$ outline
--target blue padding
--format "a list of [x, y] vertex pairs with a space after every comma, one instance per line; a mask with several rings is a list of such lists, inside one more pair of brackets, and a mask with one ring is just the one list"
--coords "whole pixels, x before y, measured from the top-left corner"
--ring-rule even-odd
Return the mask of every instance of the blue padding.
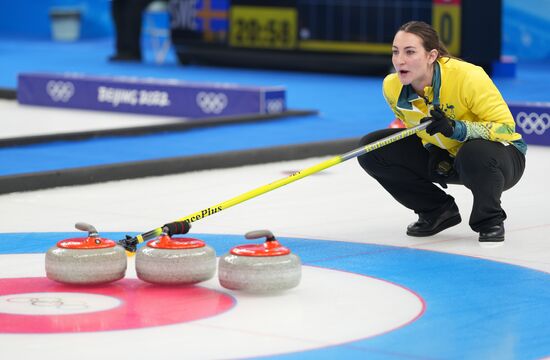
[[[19, 147], [0, 148], [0, 176], [7, 175], [91, 166], [137, 161], [196, 155], [294, 144], [333, 139], [334, 133], [327, 124], [321, 124], [315, 116], [268, 121], [256, 124], [239, 124], [212, 129], [198, 129], [190, 131], [126, 137], [108, 137], [75, 142], [63, 141]], [[307, 131], [315, 127], [315, 131]], [[278, 124], [283, 121], [285, 125]]]

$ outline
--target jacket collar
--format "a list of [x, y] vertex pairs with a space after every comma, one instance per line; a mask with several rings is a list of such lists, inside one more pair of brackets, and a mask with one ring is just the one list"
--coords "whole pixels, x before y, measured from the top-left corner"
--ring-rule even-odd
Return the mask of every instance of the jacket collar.
[[[406, 110], [413, 110], [412, 102], [421, 98], [414, 90], [412, 86], [410, 85], [403, 86], [400, 93], [397, 103], [397, 107]], [[440, 65], [438, 60], [435, 63], [431, 89], [433, 92], [433, 99], [432, 103], [434, 106], [440, 104], [440, 100], [441, 76], [441, 70]]]

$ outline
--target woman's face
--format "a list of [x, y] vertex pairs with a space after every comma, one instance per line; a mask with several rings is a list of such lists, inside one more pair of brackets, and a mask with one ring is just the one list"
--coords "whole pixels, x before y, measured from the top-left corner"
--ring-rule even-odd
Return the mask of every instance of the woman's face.
[[400, 80], [403, 85], [407, 85], [411, 84], [416, 90], [422, 90], [426, 86], [431, 85], [433, 69], [432, 65], [437, 58], [437, 50], [432, 50], [428, 52], [424, 49], [421, 38], [414, 34], [403, 31], [398, 31], [394, 38], [392, 49], [392, 62]]

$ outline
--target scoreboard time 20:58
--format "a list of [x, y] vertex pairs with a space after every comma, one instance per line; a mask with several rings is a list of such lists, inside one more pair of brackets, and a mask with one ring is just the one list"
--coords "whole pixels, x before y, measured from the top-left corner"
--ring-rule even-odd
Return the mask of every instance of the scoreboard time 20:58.
[[233, 47], [261, 48], [280, 49], [295, 49], [297, 41], [297, 20], [298, 16], [296, 8], [280, 7], [232, 6], [230, 12], [230, 29], [229, 44]]

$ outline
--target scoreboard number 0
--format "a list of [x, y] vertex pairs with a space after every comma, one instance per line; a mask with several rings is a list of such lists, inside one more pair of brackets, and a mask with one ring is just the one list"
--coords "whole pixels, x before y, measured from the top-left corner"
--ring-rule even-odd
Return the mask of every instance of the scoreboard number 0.
[[439, 34], [440, 38], [452, 55], [458, 56], [460, 55], [461, 33], [461, 10], [460, 1], [456, 1], [444, 4], [435, 0], [432, 9], [432, 23], [434, 27]]

